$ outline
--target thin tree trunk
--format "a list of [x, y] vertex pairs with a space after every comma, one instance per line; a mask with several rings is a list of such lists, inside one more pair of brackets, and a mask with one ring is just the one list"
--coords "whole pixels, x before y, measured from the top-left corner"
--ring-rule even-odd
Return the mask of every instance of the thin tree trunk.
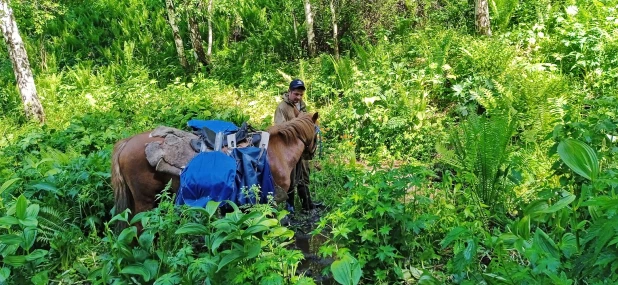
[[12, 10], [8, 4], [8, 1], [0, 0], [0, 25], [12, 64], [17, 83], [24, 106], [26, 116], [31, 119], [34, 118], [42, 123], [46, 120], [44, 110], [39, 100], [36, 89], [33, 76], [24, 44], [20, 35], [18, 29]]
[[171, 0], [166, 0], [166, 8], [168, 16], [168, 22], [171, 27], [177, 52], [180, 63], [183, 67], [183, 68], [188, 69], [189, 66], [184, 53], [184, 44], [182, 39], [180, 35], [179, 29], [176, 23], [176, 19], [173, 1]]
[[190, 33], [190, 38], [197, 60], [205, 66], [207, 66], [209, 63], [203, 48], [201, 35], [200, 33], [198, 24], [194, 16], [190, 15], [190, 11], [188, 14], [188, 25]]
[[330, 0], [331, 19], [332, 23], [333, 31], [333, 45], [335, 57], [337, 59], [339, 59], [338, 35], [338, 28], [337, 24], [336, 11], [334, 1], [336, 0]]
[[316, 53], [315, 36], [313, 29], [313, 16], [312, 14], [310, 0], [304, 0], [304, 5], [306, 20], [307, 35], [309, 52], [311, 56], [315, 56]]
[[489, 11], [488, 4], [488, 0], [475, 0], [475, 17], [476, 27], [478, 32], [483, 35], [490, 36], [492, 35], [490, 24]]
[[293, 21], [293, 25], [295, 37], [296, 40], [298, 40], [298, 30], [297, 28], [298, 24], [296, 19], [296, 15], [293, 13], [292, 12]]
[[209, 60], [210, 60], [212, 55], [213, 35], [212, 25], [213, 7], [213, 0], [209, 0], [208, 9], [208, 42], [207, 55]]

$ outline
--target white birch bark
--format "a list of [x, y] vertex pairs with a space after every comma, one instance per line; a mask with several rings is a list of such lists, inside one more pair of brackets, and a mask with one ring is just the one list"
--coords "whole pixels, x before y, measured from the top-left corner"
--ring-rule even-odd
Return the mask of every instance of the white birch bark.
[[488, 36], [492, 35], [490, 24], [489, 11], [488, 4], [488, 0], [475, 0], [475, 20], [477, 30], [480, 34]]
[[337, 59], [339, 59], [338, 35], [338, 27], [337, 22], [335, 5], [334, 0], [330, 0], [331, 19], [333, 30], [333, 45], [335, 57]]
[[45, 121], [45, 114], [38, 97], [34, 80], [27, 54], [24, 44], [18, 30], [17, 24], [14, 17], [13, 12], [8, 3], [8, 1], [0, 0], [0, 28], [3, 34], [13, 68], [18, 87], [24, 107], [25, 115], [31, 119], [35, 119], [42, 123]]
[[315, 56], [316, 52], [315, 36], [313, 28], [313, 18], [310, 0], [304, 0], [304, 6], [306, 19], [306, 23], [307, 35], [309, 52], [311, 56]]
[[208, 39], [207, 56], [210, 61], [212, 55], [213, 35], [212, 25], [213, 7], [213, 0], [209, 0], [208, 9]]

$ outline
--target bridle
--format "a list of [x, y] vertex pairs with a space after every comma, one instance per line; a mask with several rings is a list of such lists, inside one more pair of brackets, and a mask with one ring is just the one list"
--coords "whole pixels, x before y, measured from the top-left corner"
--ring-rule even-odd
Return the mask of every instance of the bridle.
[[302, 158], [306, 160], [311, 160], [315, 155], [319, 141], [320, 129], [318, 125], [313, 125], [315, 126], [315, 130], [314, 135], [311, 141], [307, 141], [300, 137], [298, 137], [304, 145], [305, 146], [304, 150], [302, 154]]

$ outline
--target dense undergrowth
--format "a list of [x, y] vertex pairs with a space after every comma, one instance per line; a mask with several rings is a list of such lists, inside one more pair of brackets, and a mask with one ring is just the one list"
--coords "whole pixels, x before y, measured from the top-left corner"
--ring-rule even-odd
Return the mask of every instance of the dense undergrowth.
[[[466, 1], [372, 1], [352, 1], [339, 9], [342, 32], [340, 59], [333, 56], [327, 1], [315, 1], [318, 56], [308, 57], [302, 32], [302, 2], [278, 5], [276, 1], [228, 1], [216, 7], [214, 15], [215, 44], [211, 66], [184, 70], [179, 66], [162, 1], [95, 0], [88, 6], [70, 1], [12, 2], [34, 69], [36, 85], [48, 118], [42, 126], [25, 119], [9, 60], [0, 62], [0, 241], [0, 284], [111, 284], [313, 284], [313, 279], [296, 274], [303, 254], [286, 246], [293, 241], [293, 232], [280, 224], [286, 211], [268, 206], [217, 218], [213, 204], [204, 209], [175, 208], [168, 192], [157, 209], [128, 220], [127, 212], [114, 216], [109, 164], [112, 146], [117, 140], [163, 125], [184, 129], [189, 118], [221, 119], [265, 128], [271, 124], [274, 110], [291, 77], [301, 77], [308, 85], [306, 100], [310, 109], [319, 111], [323, 136], [320, 171], [312, 172], [312, 191], [329, 206], [314, 232], [328, 237], [318, 254], [337, 260], [332, 267], [336, 280], [344, 284], [612, 284], [618, 282], [618, 173], [616, 164], [618, 127], [618, 3], [614, 1], [494, 1], [491, 9], [494, 37], [480, 37], [474, 34], [472, 9]], [[144, 224], [144, 233], [138, 234], [134, 226], [118, 233], [112, 230], [116, 221]], [[284, 15], [299, 13], [296, 20]]]

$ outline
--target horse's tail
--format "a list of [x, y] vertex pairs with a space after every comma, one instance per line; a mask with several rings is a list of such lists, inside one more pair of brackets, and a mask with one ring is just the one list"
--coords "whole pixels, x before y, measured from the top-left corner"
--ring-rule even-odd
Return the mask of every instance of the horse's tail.
[[[120, 155], [122, 151], [130, 139], [131, 138], [126, 138], [116, 143], [113, 150], [112, 154], [111, 173], [111, 177], [112, 187], [114, 191], [115, 207], [115, 211], [114, 215], [121, 213], [132, 206], [133, 202], [133, 199], [128, 186], [121, 172], [119, 162]], [[121, 223], [117, 227], [122, 228], [127, 227], [126, 223]]]

